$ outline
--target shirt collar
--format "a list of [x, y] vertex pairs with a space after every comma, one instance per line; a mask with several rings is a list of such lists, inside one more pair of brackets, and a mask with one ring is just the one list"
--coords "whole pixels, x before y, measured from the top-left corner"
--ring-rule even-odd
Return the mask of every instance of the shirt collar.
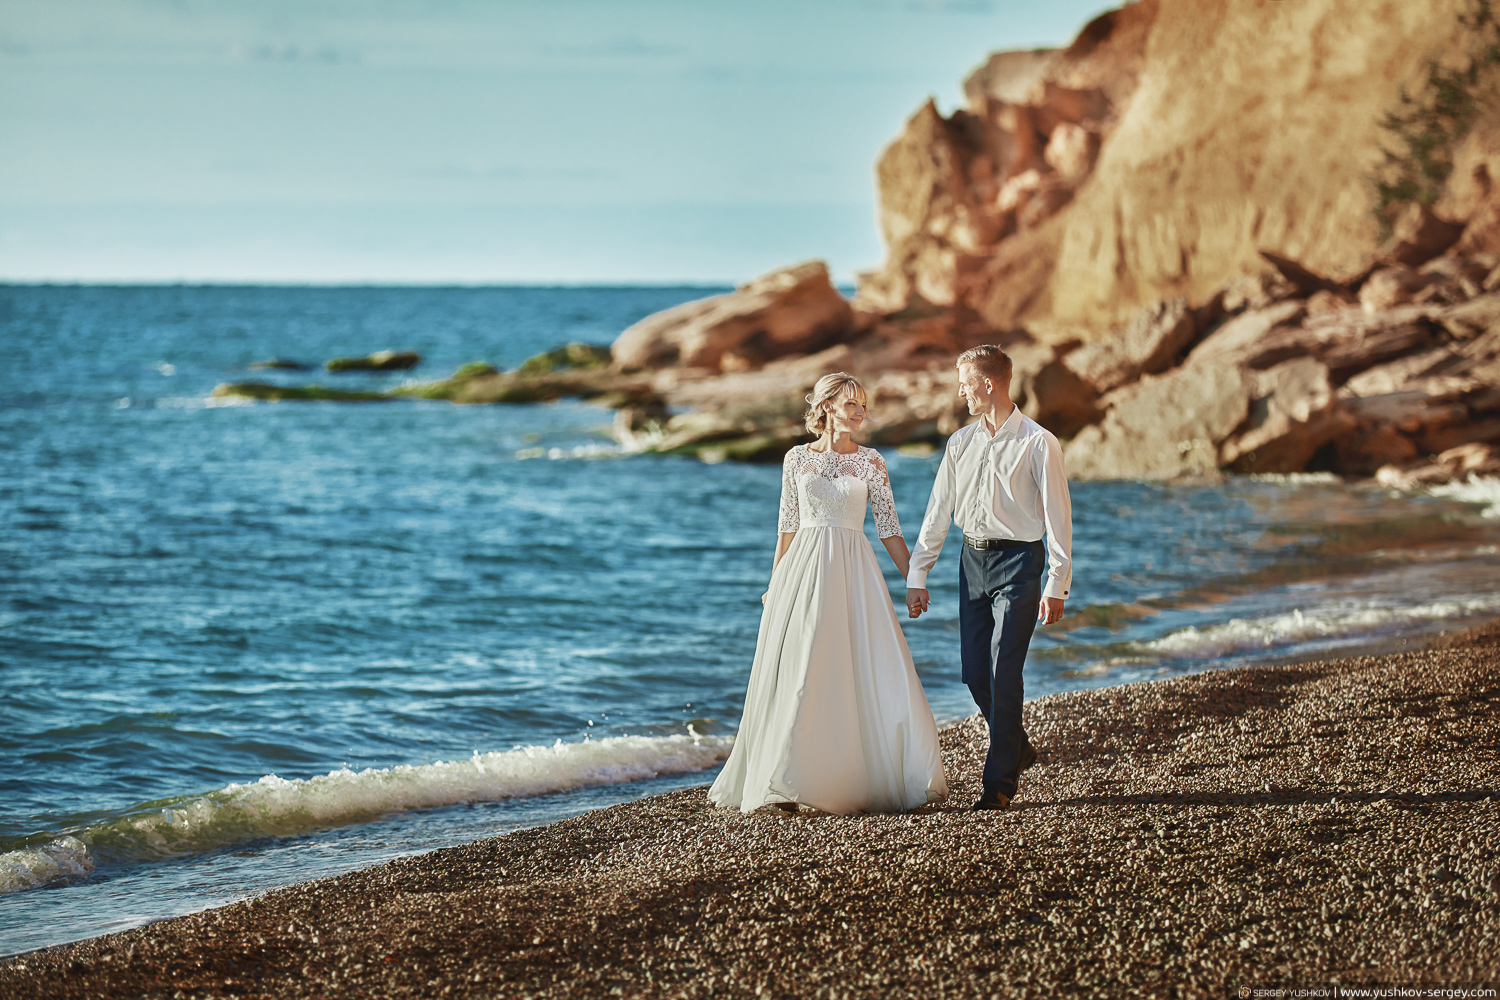
[[[1021, 415], [1018, 405], [1013, 403], [1011, 411], [1006, 418], [997, 428], [993, 435], [985, 434], [986, 438], [997, 438], [1004, 434], [1012, 436], [1018, 431]], [[984, 422], [982, 417], [980, 423]]]

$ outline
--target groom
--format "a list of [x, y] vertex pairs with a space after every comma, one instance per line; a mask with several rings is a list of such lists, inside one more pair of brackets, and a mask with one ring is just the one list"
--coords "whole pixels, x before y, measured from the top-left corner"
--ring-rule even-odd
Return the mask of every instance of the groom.
[[[1019, 775], [1037, 760], [1022, 726], [1023, 666], [1035, 625], [1054, 623], [1062, 616], [1071, 581], [1071, 506], [1059, 442], [1054, 435], [1021, 413], [1009, 397], [1012, 361], [998, 346], [984, 345], [963, 352], [957, 359], [958, 392], [977, 419], [949, 437], [909, 567], [906, 602], [911, 619], [929, 609], [927, 577], [943, 546], [951, 517], [964, 534], [959, 571], [962, 676], [989, 727], [990, 744], [982, 776], [984, 791], [973, 810], [1007, 809], [1016, 792]], [[1044, 548], [1047, 556], [1045, 586], [1042, 581]]]

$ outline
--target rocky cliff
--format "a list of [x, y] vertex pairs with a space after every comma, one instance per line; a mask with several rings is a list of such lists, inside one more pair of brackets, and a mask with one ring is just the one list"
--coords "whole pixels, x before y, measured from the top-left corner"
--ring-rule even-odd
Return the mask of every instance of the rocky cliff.
[[[1069, 48], [1049, 53], [997, 53], [967, 81], [968, 106], [944, 119], [929, 102], [882, 155], [878, 170], [882, 228], [890, 253], [883, 267], [864, 276], [855, 305], [890, 314], [919, 302], [970, 309], [995, 330], [1026, 329], [1045, 340], [1099, 339], [1143, 307], [1180, 297], [1200, 305], [1238, 275], [1266, 270], [1258, 251], [1269, 251], [1337, 281], [1352, 282], [1380, 258], [1384, 237], [1372, 178], [1385, 166], [1387, 150], [1410, 158], [1388, 120], [1402, 109], [1403, 94], [1423, 94], [1434, 58], [1460, 66], [1474, 60], [1476, 33], [1462, 21], [1482, 8], [1467, 0], [1141, 0], [1092, 21]], [[1488, 198], [1488, 180], [1473, 181], [1481, 157], [1466, 149], [1441, 209], [1467, 223]], [[1480, 128], [1471, 146], [1497, 133]]]
[[1500, 31], [1488, 0], [1139, 0], [1093, 20], [1067, 49], [995, 53], [965, 82], [966, 106], [945, 117], [931, 101], [919, 108], [877, 163], [881, 228], [889, 254], [846, 304], [817, 261], [794, 266], [724, 295], [647, 318], [615, 344], [616, 375], [649, 384], [656, 397], [621, 409], [616, 436], [635, 447], [731, 458], [774, 458], [799, 437], [800, 396], [822, 372], [846, 368], [871, 387], [875, 443], [942, 439], [966, 418], [952, 391], [952, 356], [972, 343], [1001, 342], [1016, 359], [1015, 399], [1067, 442], [1074, 476], [1170, 476], [1318, 468], [1403, 482], [1500, 468], [1500, 123]]

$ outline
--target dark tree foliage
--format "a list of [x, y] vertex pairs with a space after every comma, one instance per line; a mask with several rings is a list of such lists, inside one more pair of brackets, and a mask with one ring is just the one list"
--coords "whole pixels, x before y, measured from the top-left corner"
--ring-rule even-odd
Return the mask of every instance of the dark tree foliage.
[[1454, 153], [1485, 106], [1500, 63], [1500, 31], [1491, 0], [1474, 0], [1468, 11], [1458, 16], [1469, 43], [1463, 68], [1443, 65], [1437, 58], [1428, 62], [1426, 79], [1415, 95], [1403, 87], [1397, 108], [1385, 115], [1380, 124], [1392, 139], [1384, 151], [1384, 161], [1375, 178], [1376, 197], [1375, 212], [1386, 237], [1402, 208], [1413, 203], [1431, 206], [1437, 201], [1452, 171]]

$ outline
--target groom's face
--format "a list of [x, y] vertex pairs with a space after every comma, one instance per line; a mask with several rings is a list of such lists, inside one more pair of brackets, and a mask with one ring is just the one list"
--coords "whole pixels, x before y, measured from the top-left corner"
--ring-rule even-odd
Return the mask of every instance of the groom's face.
[[959, 393], [966, 403], [971, 416], [987, 412], [993, 405], [993, 386], [989, 379], [980, 373], [970, 363], [958, 366], [957, 373]]

